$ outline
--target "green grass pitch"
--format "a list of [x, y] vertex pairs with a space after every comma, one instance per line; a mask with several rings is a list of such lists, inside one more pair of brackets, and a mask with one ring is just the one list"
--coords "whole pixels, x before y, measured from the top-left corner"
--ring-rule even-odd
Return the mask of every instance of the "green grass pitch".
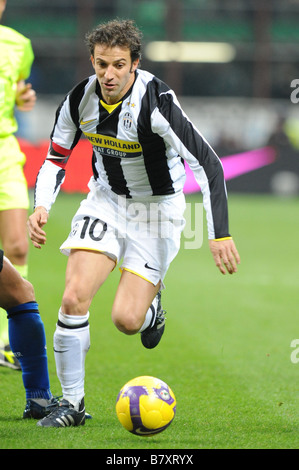
[[[95, 298], [91, 308], [91, 347], [86, 360], [86, 408], [94, 416], [84, 427], [63, 429], [42, 429], [37, 427], [35, 421], [21, 419], [25, 401], [20, 373], [0, 367], [1, 398], [0, 417], [0, 449], [269, 449], [298, 449], [299, 402], [298, 393], [299, 353], [290, 345], [293, 340], [299, 338], [298, 321], [298, 252], [297, 248], [299, 224], [298, 199], [281, 199], [269, 196], [250, 196], [233, 194], [229, 196], [231, 229], [242, 259], [238, 273], [232, 276], [219, 274], [208, 248], [205, 230], [203, 246], [199, 250], [182, 249], [172, 265], [165, 281], [167, 289], [162, 296], [163, 306], [168, 312], [165, 333], [160, 345], [154, 350], [148, 351], [142, 347], [139, 336], [128, 337], [117, 331], [110, 318], [110, 310], [120, 273], [117, 268]], [[30, 279], [34, 285], [46, 331], [52, 392], [59, 395], [61, 391], [55, 371], [52, 340], [63, 290], [66, 257], [61, 255], [58, 248], [69, 232], [71, 218], [82, 196], [60, 193], [46, 228], [48, 239], [47, 244], [42, 250], [30, 249]], [[167, 382], [176, 395], [177, 403], [176, 417], [168, 429], [155, 437], [136, 437], [121, 427], [115, 413], [115, 401], [119, 390], [127, 381], [139, 375], [153, 375]], [[200, 194], [188, 196], [188, 202], [201, 202]]]

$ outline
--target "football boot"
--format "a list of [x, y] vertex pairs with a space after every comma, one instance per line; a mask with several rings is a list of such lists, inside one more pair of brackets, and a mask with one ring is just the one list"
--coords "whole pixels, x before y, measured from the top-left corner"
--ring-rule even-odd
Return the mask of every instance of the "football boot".
[[57, 427], [55, 428], [74, 426], [84, 425], [86, 417], [85, 410], [84, 399], [83, 397], [76, 411], [75, 407], [66, 399], [61, 400], [58, 407], [54, 411], [44, 418], [37, 422], [37, 426], [46, 427]]
[[[9, 345], [1, 346], [0, 349], [0, 366], [2, 366], [10, 368], [14, 370], [21, 370], [20, 362], [18, 360], [14, 355], [14, 354], [11, 350], [10, 346]], [[3, 345], [2, 341], [1, 344]]]
[[47, 416], [59, 406], [59, 401], [57, 397], [53, 397], [50, 399], [29, 399], [27, 400], [25, 409], [23, 413], [23, 419], [29, 419], [31, 418], [36, 419], [41, 419]]
[[161, 292], [159, 291], [157, 295], [157, 309], [155, 321], [154, 325], [147, 328], [141, 333], [141, 341], [144, 347], [148, 349], [152, 349], [156, 347], [160, 341], [165, 329], [165, 318], [166, 312], [162, 309], [161, 302]]

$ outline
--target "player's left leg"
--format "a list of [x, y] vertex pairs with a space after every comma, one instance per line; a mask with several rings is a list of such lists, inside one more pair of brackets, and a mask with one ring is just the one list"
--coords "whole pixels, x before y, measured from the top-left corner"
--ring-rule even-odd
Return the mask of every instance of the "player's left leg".
[[147, 348], [151, 349], [157, 346], [164, 332], [165, 324], [165, 313], [161, 305], [161, 292], [164, 288], [163, 280], [170, 265], [179, 250], [181, 233], [184, 226], [183, 214], [185, 207], [185, 199], [181, 196], [161, 201], [140, 203], [129, 202], [126, 213], [127, 223], [126, 238], [122, 266], [122, 276], [117, 291], [112, 311], [112, 318], [118, 329], [128, 335], [140, 332], [142, 344]]
[[[115, 297], [112, 309], [112, 319], [116, 327], [122, 332], [128, 335], [133, 335], [140, 331], [146, 319], [146, 314], [150, 309], [151, 305], [159, 290], [159, 284], [155, 286], [143, 278], [131, 272], [124, 269], [122, 273]], [[147, 316], [152, 317], [152, 313]]]
[[117, 328], [124, 333], [130, 335], [140, 332], [143, 345], [147, 348], [151, 349], [157, 346], [163, 334], [165, 325], [164, 311], [162, 310], [161, 303], [160, 282], [156, 285], [136, 274], [124, 269], [121, 278], [116, 294], [112, 309], [112, 319]]

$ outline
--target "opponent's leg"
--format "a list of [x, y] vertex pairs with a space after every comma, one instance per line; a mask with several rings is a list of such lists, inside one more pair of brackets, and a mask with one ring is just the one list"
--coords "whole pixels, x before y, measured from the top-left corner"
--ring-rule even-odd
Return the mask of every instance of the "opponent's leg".
[[31, 418], [40, 419], [49, 414], [52, 410], [58, 406], [58, 401], [51, 395], [48, 367], [45, 332], [43, 323], [39, 313], [38, 304], [34, 301], [30, 302], [24, 303], [7, 310], [9, 334], [9, 340], [13, 353], [18, 357], [22, 371], [22, 378], [26, 394], [26, 405], [23, 418]]
[[43, 323], [40, 317], [38, 306], [35, 300], [33, 286], [27, 281], [23, 279], [8, 260], [4, 257], [3, 264], [3, 268], [0, 274], [0, 304], [7, 312], [8, 319], [9, 339], [12, 351], [19, 359], [22, 371], [22, 377], [26, 395], [27, 402], [23, 417], [26, 418], [32, 417], [40, 419], [51, 411], [52, 405], [57, 405], [57, 401], [53, 399], [50, 389], [47, 358], [45, 333]]
[[10, 209], [6, 210], [0, 211], [0, 236], [4, 253], [14, 266], [20, 266], [22, 276], [26, 278], [28, 270], [27, 263], [28, 249], [29, 247], [26, 222], [27, 222], [27, 209]]
[[34, 297], [34, 290], [32, 284], [28, 281], [22, 278], [22, 277], [13, 266], [11, 262], [4, 256], [3, 263], [3, 268], [0, 274], [0, 306], [6, 310], [19, 304], [31, 301]]
[[89, 326], [89, 307], [94, 296], [109, 274], [115, 266], [115, 262], [104, 254], [96, 252], [83, 250], [73, 250], [69, 256], [66, 273], [66, 284], [61, 307], [54, 337], [54, 350], [57, 372], [62, 387], [63, 397], [59, 409], [46, 418], [40, 421], [38, 425], [47, 427], [77, 426], [85, 423], [84, 392], [85, 358], [90, 345]]
[[[27, 278], [28, 274], [28, 266], [27, 262], [28, 248], [28, 241], [26, 225], [27, 215], [27, 209], [9, 209], [0, 211], [0, 237], [6, 257], [10, 260], [22, 277]], [[18, 360], [12, 354], [9, 343], [8, 330], [8, 324], [5, 313], [4, 315], [0, 315], [0, 340], [2, 352], [2, 357], [1, 364], [20, 371], [20, 365]]]

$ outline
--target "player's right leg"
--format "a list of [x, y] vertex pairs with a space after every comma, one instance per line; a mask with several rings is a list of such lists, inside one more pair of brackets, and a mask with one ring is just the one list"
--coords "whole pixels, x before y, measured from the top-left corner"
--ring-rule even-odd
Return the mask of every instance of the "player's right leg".
[[115, 266], [115, 261], [102, 253], [85, 250], [72, 250], [68, 259], [66, 274], [66, 283], [62, 303], [54, 336], [54, 350], [57, 372], [62, 388], [63, 398], [58, 409], [38, 423], [39, 426], [48, 427], [54, 427], [77, 426], [85, 423], [84, 392], [85, 358], [90, 345], [89, 326], [89, 307], [94, 296]]

